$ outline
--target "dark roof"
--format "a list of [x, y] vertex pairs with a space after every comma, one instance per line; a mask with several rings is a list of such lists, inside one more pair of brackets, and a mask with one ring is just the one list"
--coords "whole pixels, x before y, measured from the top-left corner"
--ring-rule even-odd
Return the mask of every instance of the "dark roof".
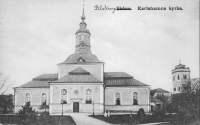
[[123, 77], [128, 78], [132, 77], [130, 78], [134, 77], [126, 73], [122, 72], [105, 72], [104, 74], [104, 78], [123, 78], [121, 77], [125, 78]]
[[184, 66], [186, 65], [180, 64], [174, 67], [176, 68], [172, 70], [172, 74], [176, 72], [183, 72], [181, 71], [186, 72], [190, 72], [190, 71], [189, 67]]
[[97, 79], [87, 71], [84, 69], [80, 67], [70, 72], [69, 73], [69, 74], [61, 78], [54, 82], [58, 82], [73, 83], [100, 83], [102, 82]]
[[88, 63], [95, 63], [100, 62], [97, 57], [96, 55], [88, 53], [75, 53], [71, 55], [62, 63], [80, 63], [79, 60], [79, 58], [81, 58], [85, 61], [84, 62], [80, 62], [82, 63], [86, 62], [86, 63], [90, 62]]
[[56, 73], [52, 74], [43, 74], [38, 76], [34, 78], [32, 79], [34, 80], [36, 80], [39, 81], [37, 80], [42, 81], [54, 81], [58, 79], [58, 74]]
[[[69, 73], [69, 74], [59, 79], [58, 78], [58, 74], [43, 74], [34, 78], [33, 79], [33, 80], [19, 87], [26, 88], [45, 88], [49, 87], [48, 81], [49, 82], [54, 82], [79, 83], [103, 83], [97, 79], [87, 71], [84, 69], [80, 67], [70, 72]], [[106, 87], [121, 86], [149, 86], [135, 79], [130, 75], [126, 73], [122, 72], [105, 72], [104, 75], [105, 83]]]
[[47, 83], [50, 81], [33, 81], [35, 80], [31, 81], [27, 83], [20, 86], [22, 88], [49, 88], [49, 84]]
[[105, 80], [104, 78], [104, 80], [106, 87], [110, 87], [123, 86], [149, 86], [135, 79], [130, 75], [126, 73], [122, 72], [105, 72], [104, 75]]
[[105, 83], [106, 87], [110, 87], [125, 86], [149, 86], [141, 82], [136, 80], [137, 79], [129, 78], [115, 78], [113, 79], [105, 79]]
[[[89, 30], [85, 28], [80, 28], [82, 29], [78, 29], [75, 34], [80, 33], [80, 32], [83, 33], [87, 33], [91, 34]], [[83, 23], [82, 21], [81, 23]]]
[[53, 82], [56, 82], [61, 83], [59, 82], [68, 83], [101, 83], [101, 81], [100, 81], [93, 76], [89, 74], [90, 75], [84, 74], [86, 75], [78, 75], [72, 74], [74, 75], [67, 75], [61, 78], [56, 81]]
[[84, 69], [80, 67], [68, 73], [71, 75], [89, 75], [90, 73]]
[[151, 90], [150, 93], [153, 97], [155, 93], [171, 93], [165, 90], [160, 88], [157, 89]]
[[38, 76], [34, 78], [33, 79], [33, 80], [20, 86], [20, 87], [25, 88], [49, 88], [49, 86], [48, 82], [57, 80], [58, 78], [58, 74], [54, 73], [55, 74], [43, 74]]

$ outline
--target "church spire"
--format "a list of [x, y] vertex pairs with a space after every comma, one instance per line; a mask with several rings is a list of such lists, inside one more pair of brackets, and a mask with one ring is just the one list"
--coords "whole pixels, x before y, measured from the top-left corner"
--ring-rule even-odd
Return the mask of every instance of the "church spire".
[[83, 13], [81, 17], [82, 21], [86, 20], [85, 19], [84, 10], [84, 2], [83, 4]]
[[85, 19], [84, 6], [84, 2], [83, 4], [83, 10], [82, 14], [81, 19], [82, 20], [80, 24], [80, 28], [77, 30], [75, 34], [76, 34], [76, 53], [91, 53], [90, 48], [90, 35], [91, 35], [88, 29], [86, 29], [87, 24], [85, 23]]

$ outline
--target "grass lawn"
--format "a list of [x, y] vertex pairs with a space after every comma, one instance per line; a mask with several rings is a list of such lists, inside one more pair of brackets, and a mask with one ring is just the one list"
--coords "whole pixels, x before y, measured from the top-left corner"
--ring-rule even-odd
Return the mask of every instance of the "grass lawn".
[[[137, 115], [133, 115], [133, 113], [131, 118], [130, 115], [112, 115], [109, 117], [105, 117], [102, 115], [91, 115], [91, 117], [99, 119], [104, 121], [107, 122], [114, 124], [125, 124], [132, 125], [142, 123], [149, 123], [164, 122], [168, 122], [172, 121], [173, 117], [172, 119], [173, 116], [165, 116], [164, 118], [160, 118], [156, 117], [156, 118], [150, 115], [146, 115], [146, 117], [141, 123], [139, 120]], [[166, 125], [170, 125], [173, 123], [163, 123]]]
[[[40, 115], [42, 116], [37, 116], [35, 120], [25, 124], [38, 125], [76, 125], [76, 124], [72, 118], [70, 117], [72, 116], [50, 116], [48, 115], [44, 116]], [[0, 123], [5, 124], [17, 124], [15, 125], [21, 124], [17, 116], [15, 115], [0, 115]], [[24, 124], [26, 123], [21, 123]]]
[[185, 122], [181, 122], [184, 120], [177, 120], [177, 117], [174, 115], [166, 115], [161, 117], [160, 115], [155, 116], [151, 115], [146, 115], [146, 118], [142, 121], [144, 122], [139, 122], [138, 116], [133, 114], [131, 118], [130, 115], [112, 115], [109, 117], [105, 117], [102, 115], [90, 115], [90, 117], [96, 118], [109, 123], [115, 124], [132, 125], [137, 125], [141, 123], [152, 123], [165, 122], [169, 122], [167, 123], [162, 123], [162, 125], [200, 125], [200, 122], [196, 119], [192, 120], [194, 121], [189, 123], [187, 122], [188, 123]]

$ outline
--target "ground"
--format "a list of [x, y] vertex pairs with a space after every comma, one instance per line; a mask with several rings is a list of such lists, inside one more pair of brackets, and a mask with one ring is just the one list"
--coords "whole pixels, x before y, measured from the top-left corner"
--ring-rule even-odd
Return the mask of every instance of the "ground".
[[[30, 125], [76, 125], [76, 124], [72, 118], [71, 116], [47, 116], [43, 117], [41, 116], [37, 116], [35, 121], [30, 122], [33, 123]], [[20, 122], [16, 115], [0, 115], [0, 123], [5, 124], [29, 124], [31, 123], [20, 123]]]

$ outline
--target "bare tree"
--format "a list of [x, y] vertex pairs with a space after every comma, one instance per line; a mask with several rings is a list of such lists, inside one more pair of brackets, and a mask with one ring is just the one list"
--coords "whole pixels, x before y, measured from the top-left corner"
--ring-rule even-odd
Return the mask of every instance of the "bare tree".
[[12, 85], [10, 81], [9, 76], [4, 75], [1, 71], [0, 73], [0, 95], [4, 95], [4, 94], [11, 86]]

